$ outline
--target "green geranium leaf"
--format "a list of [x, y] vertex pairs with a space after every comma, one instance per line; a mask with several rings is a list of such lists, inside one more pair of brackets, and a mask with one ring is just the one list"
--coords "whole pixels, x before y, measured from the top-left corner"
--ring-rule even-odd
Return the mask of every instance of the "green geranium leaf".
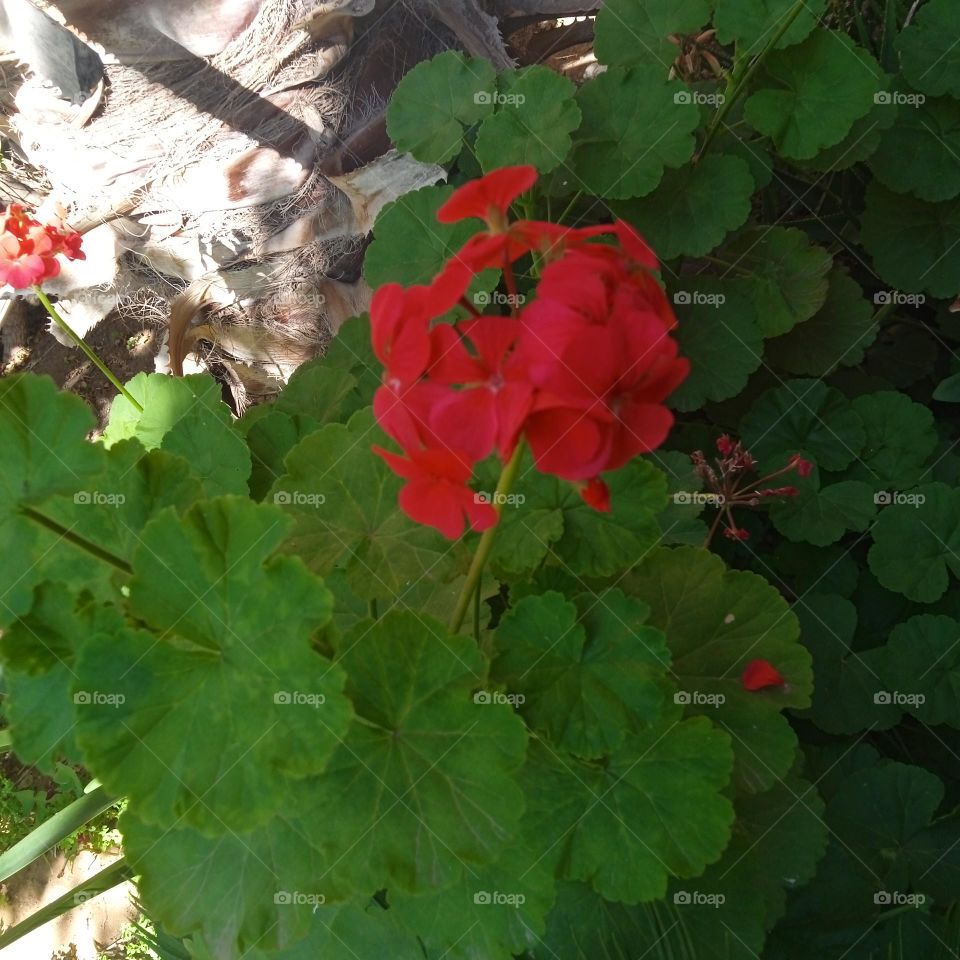
[[[756, 55], [770, 43], [780, 26], [795, 8], [790, 0], [716, 0], [716, 11], [714, 18], [718, 39], [725, 44], [737, 41], [738, 51], [748, 56]], [[812, 31], [826, 6], [826, 0], [814, 0], [806, 5], [776, 45], [780, 49], [802, 42]]]
[[956, 44], [956, 9], [950, 0], [930, 0], [920, 8], [914, 21], [900, 34], [897, 43], [901, 56], [902, 67], [904, 74], [913, 87], [931, 96], [949, 95], [960, 98], [960, 49]]
[[[806, 707], [810, 701], [812, 678], [809, 654], [799, 642], [799, 624], [776, 589], [754, 573], [727, 570], [720, 558], [700, 548], [678, 548], [658, 550], [625, 579], [625, 590], [651, 605], [650, 623], [664, 630], [673, 659], [673, 676], [681, 690], [677, 702], [684, 705], [688, 714], [703, 714], [730, 733], [735, 756], [734, 783], [740, 792], [756, 793], [768, 789], [791, 769], [797, 738], [780, 712], [787, 707]], [[786, 680], [785, 686], [747, 692], [740, 682], [744, 667], [755, 658], [768, 660]]]
[[673, 902], [677, 922], [666, 939], [679, 951], [685, 942], [693, 942], [703, 960], [750, 960], [761, 954], [767, 932], [784, 913], [788, 891], [811, 878], [827, 847], [827, 829], [822, 819], [824, 805], [813, 785], [791, 777], [762, 794], [736, 799], [736, 820], [729, 845], [722, 859], [699, 877], [689, 881], [673, 881], [668, 899]]
[[860, 396], [853, 400], [853, 406], [863, 422], [866, 433], [866, 442], [857, 460], [849, 467], [844, 477], [861, 480], [882, 491], [906, 490], [914, 486], [925, 474], [924, 467], [933, 454], [938, 444], [934, 417], [928, 408], [911, 400], [907, 395], [893, 391], [882, 391]]
[[[241, 960], [330, 960], [343, 950], [355, 960], [389, 956], [393, 960], [424, 960], [424, 951], [418, 939], [402, 926], [397, 910], [392, 903], [390, 909], [385, 909], [375, 900], [368, 900], [366, 904], [350, 902], [314, 907], [311, 928], [306, 938], [281, 952], [254, 950], [244, 954]], [[205, 956], [194, 960], [216, 960]]]
[[901, 699], [904, 710], [930, 725], [946, 724], [960, 728], [960, 623], [947, 616], [918, 615], [894, 628], [888, 642], [885, 677], [888, 692], [895, 692]]
[[506, 704], [475, 702], [472, 691], [483, 685], [486, 665], [472, 639], [449, 635], [438, 621], [410, 613], [388, 613], [375, 622], [362, 621], [339, 641], [339, 663], [349, 676], [347, 690], [359, 718], [347, 733], [315, 790], [312, 801], [319, 810], [337, 810], [337, 817], [322, 817], [314, 827], [327, 854], [331, 878], [348, 890], [367, 891], [387, 887], [418, 894], [452, 885], [465, 867], [491, 862], [501, 854], [523, 810], [523, 795], [514, 778], [525, 757], [526, 735], [522, 722]]
[[32, 507], [57, 494], [73, 494], [84, 489], [102, 469], [103, 450], [85, 441], [86, 434], [95, 426], [93, 416], [81, 399], [59, 391], [51, 379], [32, 375], [16, 375], [0, 379], [0, 447], [3, 451], [4, 465], [0, 473], [0, 547], [5, 558], [18, 558], [18, 562], [0, 563], [0, 627], [31, 609], [34, 587], [42, 581], [44, 573], [37, 561], [47, 559], [50, 549], [39, 550], [43, 540], [39, 527], [26, 520], [18, 511], [24, 507]]
[[[754, 572], [770, 574], [770, 563], [776, 568], [777, 584], [797, 597], [801, 597], [808, 593], [827, 592], [838, 594], [844, 597], [851, 597], [857, 588], [860, 576], [860, 568], [856, 559], [843, 547], [821, 548], [807, 544], [784, 541], [774, 551], [772, 558], [768, 555], [759, 558]], [[825, 576], [829, 576], [829, 587], [824, 584]]]
[[667, 477], [669, 499], [668, 506], [659, 516], [662, 545], [675, 545], [682, 544], [698, 546], [704, 544], [708, 531], [706, 524], [701, 516], [705, 503], [695, 501], [693, 494], [702, 491], [703, 481], [696, 473], [689, 456], [678, 451], [666, 451], [662, 450], [650, 455], [650, 459]]
[[697, 878], [672, 881], [666, 900], [632, 907], [605, 901], [585, 884], [561, 883], [556, 905], [550, 916], [541, 949], [533, 952], [538, 960], [558, 957], [587, 960], [600, 956], [626, 960], [643, 944], [656, 944], [657, 957], [688, 957], [692, 946], [702, 960], [754, 960], [761, 952], [766, 932], [783, 912], [788, 889], [810, 878], [826, 844], [826, 831], [821, 819], [823, 804], [812, 785], [791, 777], [762, 795], [738, 798], [731, 841], [722, 859]]
[[[129, 562], [140, 541], [143, 529], [149, 520], [169, 506], [181, 514], [203, 497], [204, 486], [183, 457], [157, 449], [146, 452], [140, 442], [131, 439], [115, 443], [107, 452], [101, 473], [89, 482], [88, 488], [69, 498], [56, 498], [43, 507], [45, 514], [102, 549]], [[90, 581], [114, 570], [91, 562], [90, 554], [68, 545], [58, 548], [64, 556], [53, 559], [52, 575], [60, 574], [64, 582], [74, 582], [79, 575]]]
[[796, 496], [775, 500], [770, 507], [770, 517], [778, 531], [790, 540], [806, 542], [819, 547], [828, 546], [838, 541], [849, 529], [861, 532], [868, 528], [875, 515], [874, 488], [868, 483], [857, 481], [847, 481], [823, 483], [819, 469], [815, 468], [812, 474], [807, 478], [791, 477], [791, 484], [799, 490]]
[[557, 957], [572, 960], [593, 960], [600, 955], [611, 960], [625, 960], [634, 957], [643, 944], [664, 944], [664, 950], [669, 949], [669, 928], [678, 922], [669, 900], [632, 906], [606, 900], [587, 883], [562, 882], [558, 885], [557, 900], [548, 918], [546, 934], [532, 954], [537, 960], [550, 960]]
[[909, 193], [923, 200], [936, 202], [953, 198], [960, 192], [960, 103], [950, 98], [928, 100], [916, 106], [902, 106], [899, 110], [896, 123], [883, 134], [878, 150], [871, 159], [870, 166], [877, 179], [896, 193]]
[[281, 506], [295, 521], [285, 548], [303, 557], [313, 571], [325, 577], [337, 566], [345, 567], [351, 587], [361, 599], [399, 595], [420, 579], [444, 581], [451, 571], [450, 543], [431, 528], [413, 523], [400, 510], [397, 499], [403, 483], [370, 448], [383, 439], [369, 409], [355, 414], [347, 425], [331, 424], [308, 436], [286, 458], [286, 474], [276, 481], [266, 499]]
[[802, 598], [793, 607], [800, 622], [803, 645], [812, 653], [816, 680], [811, 708], [799, 714], [813, 720], [822, 730], [834, 735], [853, 734], [863, 730], [885, 730], [897, 724], [902, 710], [882, 695], [888, 691], [883, 675], [885, 664], [885, 649], [881, 647], [865, 651], [853, 649], [852, 643], [857, 624], [857, 608], [849, 601], [831, 593]]
[[545, 930], [545, 918], [555, 898], [555, 881], [552, 874], [525, 843], [514, 840], [496, 863], [468, 869], [453, 887], [416, 897], [400, 895], [391, 898], [391, 910], [406, 927], [424, 943], [429, 955], [449, 957], [453, 960], [474, 960], [478, 958], [509, 957], [534, 948]]
[[610, 199], [626, 199], [645, 196], [653, 191], [660, 182], [665, 167], [680, 167], [692, 157], [695, 144], [693, 132], [699, 124], [700, 110], [689, 99], [689, 92], [679, 81], [667, 81], [660, 66], [640, 66], [627, 68], [611, 68], [583, 85], [576, 96], [584, 117], [574, 140], [573, 168], [582, 185], [589, 193]]
[[709, 401], [722, 401], [734, 396], [746, 386], [750, 376], [761, 366], [763, 354], [763, 338], [755, 309], [744, 286], [710, 277], [696, 277], [688, 284], [695, 289], [674, 292], [673, 296], [679, 323], [675, 334], [682, 355], [691, 360], [691, 372], [670, 398], [670, 406], [682, 411], [698, 409]]
[[766, 392], [753, 405], [741, 423], [741, 434], [745, 445], [757, 459], [763, 460], [802, 452], [810, 455], [819, 467], [826, 470], [842, 470], [856, 458], [864, 447], [866, 436], [862, 419], [842, 394], [819, 381], [798, 379]]
[[74, 737], [74, 710], [71, 690], [73, 678], [70, 668], [64, 664], [59, 664], [42, 673], [34, 675], [6, 669], [4, 675], [6, 694], [4, 705], [5, 715], [9, 723], [15, 752], [19, 760], [50, 776], [54, 774], [59, 761], [78, 762], [78, 753]]
[[233, 422], [232, 414], [222, 400], [220, 385], [209, 375], [195, 375], [180, 377], [142, 373], [137, 375], [126, 385], [129, 392], [145, 409], [139, 412], [122, 394], [114, 399], [108, 424], [104, 433], [104, 441], [108, 447], [124, 439], [135, 438], [148, 450], [159, 449], [181, 456], [189, 463], [191, 472], [201, 480], [209, 496], [232, 493], [246, 494], [251, 468], [250, 454]]
[[130, 608], [137, 617], [162, 635], [123, 627], [93, 631], [82, 646], [76, 668], [77, 739], [86, 762], [112, 792], [131, 795], [142, 818], [161, 824], [175, 818], [210, 837], [259, 824], [275, 813], [280, 799], [277, 778], [302, 778], [321, 771], [350, 719], [350, 707], [342, 695], [343, 673], [310, 648], [311, 633], [329, 622], [333, 598], [296, 557], [269, 557], [282, 540], [289, 523], [278, 509], [235, 498], [221, 498], [196, 505], [182, 520], [171, 510], [160, 515], [144, 529], [130, 585]]
[[815, 315], [787, 333], [768, 341], [766, 345], [766, 357], [773, 365], [794, 375], [822, 377], [828, 375], [840, 366], [855, 366], [862, 361], [867, 348], [871, 346], [878, 334], [878, 327], [874, 319], [874, 308], [863, 296], [862, 288], [839, 266], [829, 273], [827, 300]]
[[571, 134], [581, 123], [581, 112], [574, 99], [575, 87], [568, 79], [545, 67], [534, 65], [499, 76], [499, 96], [496, 111], [484, 120], [477, 134], [476, 153], [485, 172], [504, 166], [530, 164], [544, 174], [563, 164], [572, 146]]
[[949, 584], [948, 571], [960, 577], [960, 491], [941, 483], [933, 483], [916, 487], [898, 501], [882, 508], [873, 530], [874, 543], [868, 554], [870, 569], [881, 585], [916, 602], [931, 603], [943, 596]]
[[[721, 792], [729, 778], [732, 760], [728, 738], [701, 716], [680, 722], [672, 721], [629, 736], [603, 766], [590, 765], [540, 745], [531, 751], [525, 783], [531, 815], [539, 819], [543, 851], [563, 879], [588, 881], [606, 899], [630, 903], [660, 899], [665, 894], [669, 876], [686, 877], [700, 875], [707, 864], [718, 859], [728, 841], [734, 808]], [[691, 832], [688, 825], [695, 822], [698, 830]]]
[[41, 674], [57, 666], [71, 665], [76, 648], [83, 637], [87, 624], [79, 618], [75, 610], [77, 600], [63, 584], [49, 581], [39, 586], [35, 591], [33, 604], [28, 613], [15, 620], [0, 639], [0, 655], [6, 668], [29, 674]]
[[709, 154], [698, 163], [667, 171], [656, 190], [644, 198], [627, 202], [617, 209], [618, 214], [638, 228], [662, 260], [671, 260], [681, 255], [702, 256], [718, 246], [729, 232], [743, 226], [750, 213], [754, 183], [748, 164], [738, 156]]
[[79, 763], [74, 734], [76, 723], [73, 687], [76, 672], [74, 668], [75, 654], [88, 635], [99, 630], [110, 630], [122, 627], [122, 618], [114, 607], [95, 605], [86, 596], [79, 602], [63, 584], [47, 581], [36, 590], [33, 608], [6, 630], [0, 643], [6, 688], [4, 712], [9, 724], [15, 750], [20, 760], [52, 775], [61, 759]]
[[933, 394], [933, 399], [942, 402], [948, 402], [953, 403], [960, 402], [960, 374], [956, 374], [940, 382]]
[[161, 827], [139, 816], [134, 802], [121, 820], [125, 854], [140, 875], [139, 894], [152, 917], [160, 921], [166, 931], [179, 937], [200, 932], [212, 957], [246, 957], [252, 949], [277, 950], [297, 943], [310, 932], [313, 910], [326, 899], [324, 881], [329, 865], [312, 844], [312, 824], [318, 815], [309, 782], [285, 785], [285, 800], [266, 824], [242, 832], [230, 830], [212, 839], [181, 823]]
[[[847, 136], [855, 122], [870, 111], [883, 82], [879, 66], [867, 51], [839, 32], [818, 29], [801, 44], [771, 54], [764, 63], [757, 80], [757, 90], [747, 101], [744, 108], [745, 118], [755, 129], [771, 138], [782, 156], [799, 160], [814, 158], [823, 149], [837, 144]], [[844, 89], [844, 98], [835, 96], [838, 89]]]
[[559, 564], [575, 576], [603, 577], [613, 575], [647, 552], [661, 538], [656, 515], [666, 506], [666, 479], [650, 462], [638, 460], [604, 477], [611, 491], [611, 512], [601, 513], [588, 506], [569, 482], [536, 472], [529, 457], [514, 490], [524, 500], [515, 506], [506, 505], [491, 555], [494, 572], [506, 577], [529, 578], [543, 561]]
[[[369, 405], [374, 392], [381, 382], [381, 365], [373, 353], [369, 318], [365, 315], [348, 319], [340, 328], [327, 346], [323, 356], [298, 368], [276, 401], [275, 408], [293, 415], [304, 415], [324, 423], [336, 421], [343, 422], [360, 409]], [[349, 379], [351, 387], [345, 386]]]
[[810, 243], [805, 233], [797, 228], [751, 228], [743, 231], [724, 247], [724, 257], [736, 267], [750, 272], [750, 292], [754, 300], [759, 324], [765, 336], [776, 336], [786, 333], [796, 325], [813, 317], [826, 303], [829, 288], [828, 281], [832, 259], [825, 249]]
[[[384, 207], [377, 219], [374, 229], [374, 240], [364, 258], [364, 274], [368, 283], [375, 288], [390, 282], [397, 282], [406, 286], [431, 283], [447, 262], [482, 226], [478, 220], [467, 220], [454, 224], [440, 224], [436, 218], [437, 211], [453, 193], [453, 188], [446, 186], [432, 186], [413, 191]], [[472, 292], [489, 291], [495, 287], [499, 276], [498, 271], [488, 270], [478, 276], [470, 288]]]
[[933, 773], [922, 768], [893, 762], [886, 762], [851, 775], [843, 782], [827, 806], [825, 818], [830, 829], [841, 841], [850, 858], [851, 866], [857, 873], [864, 874], [882, 891], [908, 891], [918, 880], [922, 888], [923, 879], [911, 862], [911, 849], [921, 845], [930, 828], [930, 821], [943, 799], [943, 784]]
[[960, 198], [936, 204], [891, 192], [875, 181], [867, 189], [865, 210], [862, 220], [862, 242], [872, 257], [876, 271], [885, 281], [900, 290], [912, 293], [926, 291], [937, 297], [951, 298], [960, 293], [960, 283], [953, 259], [960, 237]]
[[593, 758], [614, 752], [628, 732], [659, 720], [663, 699], [663, 680], [671, 661], [662, 632], [644, 624], [650, 609], [644, 603], [624, 596], [620, 590], [608, 590], [596, 596], [581, 597], [577, 606], [556, 592], [525, 598], [502, 619], [496, 633], [497, 656], [492, 667], [492, 678], [511, 694], [524, 697], [521, 712], [532, 729], [545, 732], [559, 748], [580, 757]]
[[447, 51], [415, 67], [406, 74], [393, 95], [387, 114], [388, 135], [400, 151], [412, 153], [419, 161], [442, 164], [454, 158], [461, 151], [465, 128], [481, 120], [492, 111], [495, 87], [495, 70], [487, 60], [467, 57], [456, 51]]
[[822, 150], [809, 160], [799, 161], [799, 165], [823, 172], [834, 172], [846, 170], [869, 159], [876, 151], [880, 144], [883, 132], [891, 127], [897, 119], [897, 108], [885, 100], [882, 92], [874, 96], [877, 101], [869, 113], [855, 121], [848, 134], [838, 143]]
[[250, 494], [253, 499], [262, 500], [274, 482], [285, 473], [284, 462], [287, 455], [302, 439], [320, 429], [322, 423], [308, 416], [288, 413], [275, 408], [259, 418], [249, 426], [246, 436], [252, 459], [252, 470], [250, 482]]
[[627, 66], [639, 63], [657, 64], [666, 71], [677, 57], [679, 48], [668, 39], [671, 35], [692, 33], [705, 25], [710, 19], [712, 0], [608, 0], [599, 11], [596, 21], [596, 55], [600, 62], [612, 66]]

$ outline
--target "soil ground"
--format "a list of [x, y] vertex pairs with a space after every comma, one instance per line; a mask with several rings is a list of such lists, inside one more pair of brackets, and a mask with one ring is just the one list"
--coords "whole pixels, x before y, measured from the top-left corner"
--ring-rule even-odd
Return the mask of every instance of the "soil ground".
[[[49, 322], [41, 309], [18, 304], [12, 309], [19, 310], [26, 329], [25, 345], [16, 355], [2, 358], [3, 372], [31, 372], [51, 376], [58, 385], [84, 399], [94, 412], [101, 427], [105, 424], [116, 390], [78, 348], [62, 346], [46, 328]], [[123, 318], [114, 311], [83, 337], [123, 384], [140, 372], [153, 372], [159, 330], [134, 318]]]

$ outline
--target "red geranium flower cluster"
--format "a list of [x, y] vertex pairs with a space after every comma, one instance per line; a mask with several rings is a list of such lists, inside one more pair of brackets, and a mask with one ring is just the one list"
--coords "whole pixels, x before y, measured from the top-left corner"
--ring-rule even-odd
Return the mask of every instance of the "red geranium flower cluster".
[[[379, 424], [404, 450], [403, 456], [374, 448], [406, 482], [400, 505], [413, 520], [433, 526], [452, 539], [462, 534], [465, 517], [475, 531], [495, 525], [497, 512], [468, 487], [474, 466], [494, 452], [506, 463], [525, 438], [541, 471], [572, 482], [590, 506], [609, 510], [609, 493], [599, 475], [659, 446], [666, 438], [674, 419], [662, 402], [686, 377], [689, 367], [670, 334], [677, 321], [654, 275], [657, 260], [642, 238], [624, 222], [577, 230], [539, 221], [508, 221], [510, 204], [537, 181], [534, 167], [504, 168], [458, 189], [438, 213], [439, 221], [449, 223], [477, 216], [487, 227], [467, 242], [430, 285], [405, 288], [393, 283], [378, 289], [371, 306], [373, 347], [386, 370], [373, 404]], [[476, 273], [494, 266], [502, 269], [513, 309], [510, 316], [481, 316], [464, 296]], [[512, 264], [531, 253], [544, 265], [532, 302], [521, 309]], [[432, 323], [460, 303], [472, 316], [458, 323]], [[613, 243], [590, 242], [603, 233], [612, 237]]]
[[3, 230], [0, 234], [0, 285], [7, 284], [16, 289], [29, 289], [59, 275], [61, 268], [60, 261], [56, 258], [61, 254], [70, 260], [86, 259], [80, 247], [82, 239], [81, 235], [67, 228], [59, 217], [53, 217], [51, 221], [45, 224], [29, 216], [22, 205], [12, 204], [5, 210]]

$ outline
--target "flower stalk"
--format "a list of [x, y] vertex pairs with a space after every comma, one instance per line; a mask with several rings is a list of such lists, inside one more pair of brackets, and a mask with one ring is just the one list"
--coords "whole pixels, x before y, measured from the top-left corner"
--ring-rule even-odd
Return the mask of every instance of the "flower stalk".
[[62, 317], [47, 296], [39, 286], [35, 285], [33, 290], [50, 317], [57, 325], [81, 350], [87, 357], [127, 401], [139, 411], [143, 412], [143, 406], [135, 399], [106, 365], [99, 356], [72, 328]]

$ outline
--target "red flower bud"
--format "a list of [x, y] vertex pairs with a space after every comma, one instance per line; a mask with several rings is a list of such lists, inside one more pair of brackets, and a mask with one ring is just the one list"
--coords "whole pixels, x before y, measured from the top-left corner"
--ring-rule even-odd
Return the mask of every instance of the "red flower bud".
[[788, 463], [788, 467], [795, 469], [801, 478], [808, 477], [812, 472], [814, 466], [812, 462], [803, 458], [799, 454], [795, 454]]
[[724, 434], [716, 440], [716, 446], [719, 453], [724, 456], [730, 456], [736, 448], [736, 444], [734, 442], [728, 435]]
[[609, 489], [605, 483], [596, 476], [578, 489], [583, 501], [598, 512], [609, 512], [611, 507]]

